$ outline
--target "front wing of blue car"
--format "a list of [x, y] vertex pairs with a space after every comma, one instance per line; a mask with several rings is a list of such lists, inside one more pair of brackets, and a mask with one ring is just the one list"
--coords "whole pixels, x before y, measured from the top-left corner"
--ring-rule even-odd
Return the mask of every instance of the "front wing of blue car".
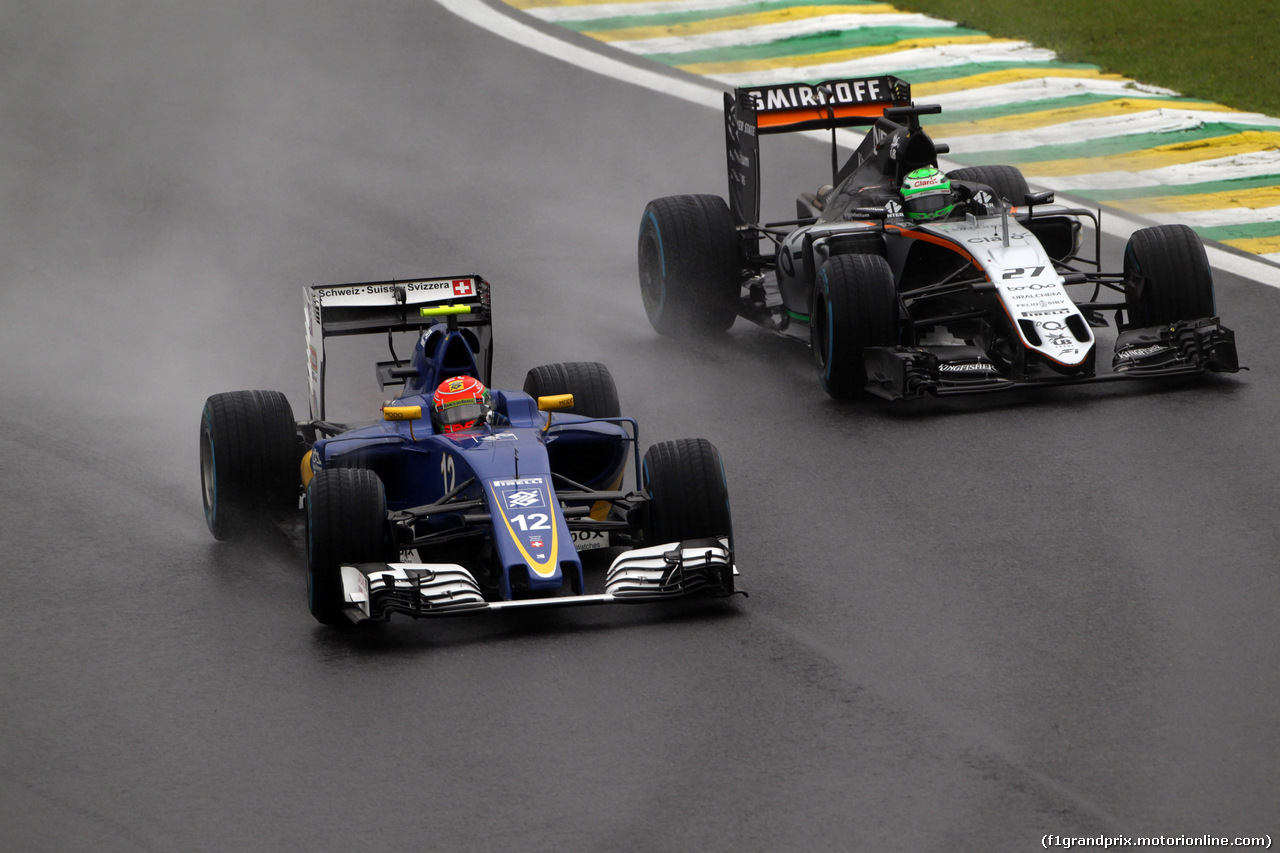
[[413, 617], [468, 615], [504, 610], [650, 602], [695, 596], [725, 597], [736, 594], [735, 581], [738, 574], [730, 548], [725, 540], [701, 539], [663, 544], [627, 551], [615, 557], [606, 574], [603, 593], [508, 600], [488, 599], [471, 571], [457, 564], [391, 563], [366, 563], [341, 566], [345, 614], [355, 623], [387, 620], [395, 612]]

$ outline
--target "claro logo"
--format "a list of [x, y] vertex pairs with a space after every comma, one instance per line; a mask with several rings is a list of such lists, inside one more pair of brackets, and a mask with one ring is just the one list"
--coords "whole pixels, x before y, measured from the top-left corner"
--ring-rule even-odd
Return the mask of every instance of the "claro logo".
[[[982, 243], [999, 243], [1003, 241], [1003, 238], [999, 236], [987, 236], [983, 237], [975, 237], [967, 238], [966, 242], [975, 244]], [[1015, 232], [1011, 232], [1009, 236], [1011, 240], [1025, 240], [1029, 234]]]

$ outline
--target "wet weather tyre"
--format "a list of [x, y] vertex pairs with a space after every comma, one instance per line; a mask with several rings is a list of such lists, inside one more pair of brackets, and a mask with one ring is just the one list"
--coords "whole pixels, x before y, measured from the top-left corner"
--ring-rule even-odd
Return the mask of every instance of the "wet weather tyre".
[[202, 493], [206, 522], [212, 534], [219, 540], [230, 539], [247, 531], [257, 519], [296, 509], [301, 486], [297, 432], [290, 404], [283, 394], [273, 391], [237, 391], [209, 396], [203, 409], [200, 430], [200, 461]]
[[391, 552], [384, 486], [374, 471], [356, 468], [338, 468], [319, 472], [311, 479], [307, 494], [307, 581], [309, 610], [321, 624], [340, 626], [352, 624], [343, 612], [344, 601], [340, 566], [345, 564], [387, 561]]
[[1025, 197], [1030, 191], [1026, 179], [1018, 168], [1005, 165], [988, 165], [960, 168], [947, 173], [948, 179], [984, 184], [990, 187], [998, 197], [1008, 200], [1013, 206], [1023, 205]]
[[721, 457], [715, 446], [705, 439], [682, 439], [655, 444], [647, 450], [642, 463], [643, 488], [650, 494], [648, 543], [653, 545], [684, 540], [719, 537], [732, 537], [732, 525], [729, 498]]
[[896, 288], [891, 269], [883, 256], [867, 254], [851, 254], [831, 258], [821, 268], [815, 285], [814, 302], [810, 320], [811, 341], [822, 387], [833, 398], [844, 399], [855, 395], [868, 384], [863, 348], [875, 346], [892, 346], [898, 344], [898, 306]]
[[1147, 327], [1216, 316], [1216, 305], [1211, 271], [1201, 238], [1188, 226], [1176, 224], [1155, 226], [1138, 230], [1131, 235], [1125, 249], [1123, 267], [1123, 278], [1128, 305], [1130, 327]]
[[589, 417], [612, 418], [621, 416], [621, 409], [615, 382], [607, 366], [597, 362], [569, 362], [544, 365], [532, 368], [527, 373], [523, 387], [524, 392], [535, 398], [567, 394], [573, 394], [574, 404], [571, 408], [561, 410]]
[[728, 330], [734, 323], [741, 284], [741, 242], [726, 202], [716, 195], [686, 195], [660, 198], [647, 204], [641, 223], [638, 248], [639, 276], [642, 299], [650, 324], [662, 335], [691, 335]]

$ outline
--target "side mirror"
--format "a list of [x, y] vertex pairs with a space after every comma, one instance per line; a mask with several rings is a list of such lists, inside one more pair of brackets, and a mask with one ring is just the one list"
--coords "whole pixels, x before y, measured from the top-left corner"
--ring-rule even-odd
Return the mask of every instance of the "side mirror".
[[1055, 199], [1055, 193], [1052, 191], [1042, 191], [1044, 192], [1029, 193], [1024, 197], [1023, 202], [1025, 206], [1030, 207], [1040, 204], [1046, 204], [1053, 203]]
[[548, 432], [552, 424], [552, 413], [556, 410], [568, 409], [573, 407], [574, 399], [572, 394], [542, 396], [536, 399], [539, 411], [548, 411], [548, 416], [546, 422], [542, 429], [543, 433]]
[[416, 435], [413, 428], [412, 422], [416, 420], [422, 419], [422, 406], [382, 406], [383, 417], [385, 421], [406, 421], [410, 422], [410, 434], [412, 439], [416, 442]]
[[574, 402], [574, 398], [572, 394], [563, 394], [559, 395], [542, 396], [537, 398], [538, 409], [541, 411], [550, 411], [573, 408]]
[[384, 406], [382, 409], [384, 421], [407, 421], [418, 420], [422, 418], [422, 406]]

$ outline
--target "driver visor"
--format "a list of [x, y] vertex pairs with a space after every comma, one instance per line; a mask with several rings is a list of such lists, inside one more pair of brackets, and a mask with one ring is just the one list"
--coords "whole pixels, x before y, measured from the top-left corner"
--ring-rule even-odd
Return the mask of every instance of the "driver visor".
[[485, 415], [488, 407], [484, 403], [472, 402], [464, 402], [449, 406], [437, 412], [437, 420], [443, 425], [453, 425], [461, 423], [473, 422], [482, 419]]
[[933, 213], [951, 204], [951, 195], [949, 191], [943, 190], [926, 194], [914, 195], [905, 200], [905, 206], [909, 211], [917, 213]]

